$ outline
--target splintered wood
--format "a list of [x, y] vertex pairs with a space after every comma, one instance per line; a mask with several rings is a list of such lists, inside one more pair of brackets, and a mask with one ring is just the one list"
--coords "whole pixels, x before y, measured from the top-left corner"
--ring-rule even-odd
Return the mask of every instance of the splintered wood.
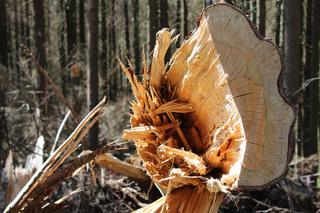
[[122, 69], [130, 82], [135, 100], [131, 104], [132, 111], [131, 122], [131, 129], [124, 131], [123, 138], [134, 141], [139, 154], [143, 161], [148, 173], [161, 188], [169, 192], [184, 186], [204, 187], [208, 192], [226, 191], [236, 188], [246, 144], [246, 139], [240, 115], [228, 85], [228, 76], [224, 71], [208, 28], [206, 19], [202, 18], [201, 22], [197, 30], [175, 51], [166, 70], [164, 60], [166, 51], [174, 39], [172, 33], [165, 29], [158, 31], [156, 45], [153, 52], [150, 71], [147, 70], [145, 62], [142, 71], [144, 77], [141, 83], [135, 75], [132, 67], [126, 67], [120, 62]]

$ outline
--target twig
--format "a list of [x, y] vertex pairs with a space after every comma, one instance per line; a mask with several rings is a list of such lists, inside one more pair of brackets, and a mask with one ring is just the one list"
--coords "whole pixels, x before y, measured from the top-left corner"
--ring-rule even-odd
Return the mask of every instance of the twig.
[[67, 101], [63, 94], [62, 93], [59, 88], [53, 81], [50, 77], [47, 71], [39, 64], [37, 60], [33, 55], [30, 49], [24, 45], [22, 44], [21, 43], [21, 47], [25, 50], [32, 61], [35, 65], [37, 69], [37, 70], [40, 74], [44, 75], [48, 83], [51, 85], [54, 92], [69, 109], [72, 113], [77, 122], [80, 122], [80, 118], [74, 109], [71, 103]]
[[70, 109], [65, 116], [63, 120], [58, 129], [58, 131], [56, 135], [54, 143], [51, 150], [50, 155], [52, 155], [54, 151], [58, 141], [59, 137], [64, 126], [71, 112]]

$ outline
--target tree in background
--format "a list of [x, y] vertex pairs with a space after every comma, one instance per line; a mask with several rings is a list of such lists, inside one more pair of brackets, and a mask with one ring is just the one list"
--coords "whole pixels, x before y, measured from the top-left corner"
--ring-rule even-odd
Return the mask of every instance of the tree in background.
[[[40, 65], [45, 68], [47, 67], [46, 50], [46, 38], [45, 21], [45, 17], [43, 1], [41, 0], [33, 0], [34, 16], [34, 36], [36, 51], [36, 58], [37, 58]], [[46, 90], [46, 79], [44, 75], [43, 74], [39, 74], [38, 89], [42, 92], [39, 97], [41, 101], [42, 100], [44, 96], [44, 94]]]
[[[99, 21], [98, 19], [99, 5], [99, 1], [89, 1], [88, 8], [88, 53], [89, 53], [88, 68], [87, 79], [88, 77], [87, 84], [88, 91], [87, 93], [88, 97], [87, 102], [89, 110], [93, 109], [98, 103], [99, 99], [99, 82], [98, 75], [99, 71], [98, 64], [98, 31], [99, 33], [98, 26]], [[89, 149], [94, 150], [99, 146], [98, 136], [99, 132], [98, 122], [90, 129], [88, 138], [89, 142]]]
[[66, 0], [65, 9], [66, 16], [65, 14], [66, 20], [67, 39], [68, 55], [68, 65], [71, 66], [73, 62], [74, 61], [72, 61], [76, 51], [77, 45], [77, 12], [76, 8], [77, 4], [76, 5], [76, 0]]
[[307, 0], [306, 29], [306, 38], [305, 42], [306, 46], [306, 54], [305, 63], [304, 78], [305, 82], [310, 80], [314, 82], [311, 82], [305, 89], [303, 107], [304, 105], [303, 138], [303, 148], [304, 156], [306, 157], [317, 152], [318, 131], [319, 123], [319, 80], [315, 81], [313, 80], [319, 76], [319, 39], [320, 7], [320, 1], [316, 0]]
[[298, 102], [298, 97], [296, 94], [301, 84], [301, 79], [302, 59], [302, 4], [301, 0], [285, 0], [284, 12], [285, 18], [284, 50], [285, 62], [285, 72], [284, 76], [285, 82], [286, 92], [292, 103], [297, 104]]
[[265, 24], [266, 26], [266, 7], [265, 0], [260, 0], [259, 3], [259, 31], [262, 36], [265, 36], [266, 29]]
[[135, 63], [135, 69], [137, 75], [140, 69], [141, 60], [140, 59], [141, 55], [140, 38], [139, 31], [140, 33], [139, 24], [139, 0], [133, 0], [133, 6], [132, 4], [133, 10], [133, 16], [134, 26], [133, 33], [134, 37], [133, 40], [133, 44]]
[[[181, 0], [177, 0], [176, 18], [175, 23], [175, 28], [177, 32], [177, 34], [180, 34], [181, 32]], [[180, 36], [176, 43], [176, 46], [179, 47], [180, 47], [180, 44], [181, 36]]]
[[0, 64], [1, 64], [6, 67], [8, 66], [8, 45], [7, 30], [8, 32], [7, 25], [7, 19], [6, 4], [6, 0], [1, 0], [0, 3], [0, 48]]
[[155, 38], [156, 34], [159, 29], [159, 22], [158, 5], [158, 0], [148, 0], [149, 10], [149, 51], [153, 50], [153, 49], [155, 45]]

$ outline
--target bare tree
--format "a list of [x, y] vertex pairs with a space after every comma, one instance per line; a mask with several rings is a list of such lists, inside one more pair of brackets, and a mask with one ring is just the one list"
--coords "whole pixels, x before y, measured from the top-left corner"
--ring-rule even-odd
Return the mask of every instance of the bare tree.
[[286, 92], [292, 103], [297, 104], [298, 100], [297, 96], [295, 92], [299, 89], [301, 83], [300, 81], [301, 77], [302, 61], [301, 59], [302, 55], [302, 2], [299, 0], [285, 0], [284, 10], [285, 20], [285, 37], [284, 41], [285, 69], [284, 77], [285, 81]]
[[[305, 68], [304, 75], [305, 81], [307, 81], [317, 77], [319, 77], [319, 50], [318, 46], [319, 42], [319, 27], [318, 25], [320, 21], [320, 1], [316, 0], [308, 0], [307, 3], [307, 12], [306, 35], [306, 51]], [[319, 119], [319, 85], [318, 81], [314, 81], [305, 89], [304, 98], [304, 120], [303, 129], [304, 127], [303, 136], [303, 148], [305, 156], [309, 156], [317, 152], [318, 131]]]
[[155, 37], [157, 32], [159, 28], [159, 22], [158, 5], [158, 0], [151, 0], [147, 1], [149, 2], [149, 48], [150, 52], [154, 47], [155, 43]]
[[169, 27], [169, 23], [168, 8], [168, 1], [166, 0], [160, 0], [160, 28], [167, 28]]
[[188, 27], [188, 4], [187, 0], [183, 0], [183, 30], [184, 36], [187, 36], [189, 32]]
[[79, 32], [80, 48], [80, 49], [84, 49], [85, 47], [85, 42], [86, 44], [85, 37], [85, 0], [80, 0], [78, 1], [79, 3]]
[[260, 0], [259, 3], [259, 30], [262, 36], [265, 36], [266, 28], [266, 5], [265, 0]]
[[[33, 0], [34, 16], [34, 35], [36, 51], [36, 57], [38, 60], [39, 64], [43, 67], [47, 67], [46, 51], [45, 50], [46, 39], [45, 20], [44, 8], [43, 1], [41, 0]], [[46, 79], [44, 75], [43, 74], [39, 74], [39, 90], [43, 92], [39, 97], [42, 99], [43, 98], [43, 94], [46, 90]]]
[[6, 0], [1, 0], [0, 3], [0, 48], [0, 64], [1, 64], [7, 67], [8, 65], [8, 40], [7, 31], [8, 33], [7, 24], [7, 19], [6, 4]]
[[137, 74], [140, 70], [140, 59], [141, 55], [140, 48], [140, 39], [139, 30], [140, 32], [139, 25], [139, 0], [133, 0], [133, 11], [134, 29], [134, 44], [133, 44], [135, 63], [135, 69]]
[[[181, 0], [177, 0], [177, 8], [176, 13], [175, 28], [176, 29], [178, 34], [181, 32]], [[178, 39], [176, 43], [176, 46], [179, 47], [180, 45], [180, 39]]]
[[130, 30], [129, 26], [130, 24], [129, 17], [128, 4], [128, 0], [124, 0], [124, 8], [125, 24], [125, 39], [126, 49], [125, 54], [127, 58], [130, 58], [130, 51], [131, 47], [130, 42]]
[[[98, 19], [99, 5], [99, 1], [89, 1], [88, 8], [88, 31], [89, 29], [88, 38], [88, 46], [89, 58], [88, 65], [89, 63], [88, 72], [88, 77], [87, 86], [88, 90], [87, 95], [88, 99], [87, 103], [90, 110], [94, 108], [98, 104], [99, 90], [98, 92], [99, 85], [98, 72], [99, 74], [98, 63], [98, 37], [99, 33], [98, 26], [99, 21]], [[99, 132], [98, 123], [97, 123], [90, 129], [88, 138], [89, 142], [89, 149], [94, 150], [99, 146], [98, 136]]]

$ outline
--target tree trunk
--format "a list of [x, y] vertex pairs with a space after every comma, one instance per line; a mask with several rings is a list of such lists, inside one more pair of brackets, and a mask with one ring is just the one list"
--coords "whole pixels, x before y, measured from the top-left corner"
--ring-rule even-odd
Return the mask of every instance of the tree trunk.
[[265, 30], [266, 26], [265, 28], [266, 22], [266, 7], [265, 0], [260, 0], [259, 3], [259, 30], [261, 35], [264, 36], [265, 36]]
[[280, 45], [280, 40], [281, 24], [281, 12], [282, 0], [277, 0], [276, 3], [276, 27], [275, 31], [276, 29], [275, 41], [277, 46], [279, 47]]
[[85, 40], [85, 0], [79, 0], [79, 33], [80, 47], [83, 53], [84, 53], [85, 45], [86, 41]]
[[100, 57], [101, 73], [101, 74], [104, 84], [103, 86], [104, 94], [108, 95], [108, 83], [107, 60], [107, 36], [107, 2], [106, 0], [102, 0], [101, 3], [101, 28], [100, 37], [102, 45]]
[[286, 93], [290, 100], [294, 104], [298, 104], [298, 97], [295, 92], [298, 90], [301, 84], [301, 79], [302, 59], [301, 61], [302, 53], [302, 4], [301, 0], [285, 0], [284, 10], [285, 20], [285, 37], [284, 42], [285, 68], [284, 77], [285, 83]]
[[184, 36], [187, 36], [189, 34], [188, 25], [188, 4], [187, 0], [183, 0], [183, 32]]
[[128, 9], [128, 0], [124, 0], [124, 8], [125, 24], [125, 33], [126, 49], [125, 54], [127, 58], [130, 58], [130, 51], [131, 47], [130, 42], [130, 30], [129, 25], [130, 25]]
[[[307, 3], [306, 43], [306, 50], [305, 75], [305, 81], [310, 80], [319, 76], [319, 51], [318, 47], [319, 39], [319, 27], [318, 25], [320, 21], [320, 2], [317, 0], [309, 0]], [[304, 129], [303, 142], [304, 156], [307, 157], [317, 152], [318, 130], [319, 103], [319, 85], [318, 81], [314, 81], [307, 86], [305, 90], [304, 97]]]
[[[175, 28], [177, 30], [177, 34], [180, 34], [181, 30], [181, 0], [177, 0], [177, 9], [176, 13]], [[180, 47], [180, 37], [179, 37], [176, 43], [176, 46], [179, 47]]]
[[169, 28], [169, 24], [168, 11], [168, 1], [166, 0], [160, 0], [160, 28]]
[[66, 67], [66, 57], [65, 38], [65, 11], [65, 4], [64, 0], [59, 0], [58, 6], [57, 9], [57, 15], [58, 13], [60, 17], [58, 21], [59, 35], [58, 43], [59, 55], [59, 61], [61, 72], [60, 76], [61, 78], [61, 84], [62, 90], [64, 94], [67, 94], [67, 90], [66, 86], [67, 82], [67, 74], [65, 69]]
[[149, 51], [152, 51], [155, 45], [155, 39], [157, 31], [159, 27], [159, 22], [158, 5], [158, 0], [148, 0], [149, 4]]
[[140, 67], [140, 59], [141, 55], [140, 50], [140, 40], [139, 29], [139, 0], [133, 0], [133, 11], [134, 29], [134, 50], [135, 66], [135, 70], [136, 74], [138, 74], [141, 68]]
[[7, 25], [8, 21], [7, 23], [6, 3], [6, 0], [1, 0], [0, 3], [0, 48], [0, 64], [1, 64], [6, 67], [8, 66], [8, 38], [7, 34], [8, 32]]
[[66, 3], [65, 11], [66, 15], [66, 19], [67, 37], [68, 57], [68, 64], [71, 65], [70, 63], [72, 63], [72, 59], [76, 51], [77, 43], [77, 32], [76, 5], [76, 1], [74, 0], [67, 0]]
[[116, 100], [117, 95], [118, 81], [118, 72], [116, 72], [116, 40], [115, 21], [115, 0], [112, 0], [111, 3], [111, 30], [110, 28], [111, 35], [109, 35], [110, 51], [110, 84], [109, 82], [110, 88], [110, 92], [109, 96], [112, 101]]
[[[33, 0], [34, 16], [34, 35], [36, 51], [36, 58], [37, 58], [40, 65], [45, 68], [47, 67], [47, 63], [45, 47], [46, 41], [45, 20], [44, 8], [43, 1], [41, 0]], [[44, 75], [40, 73], [39, 76], [39, 81], [38, 86], [39, 90], [43, 93], [39, 95], [41, 101], [44, 96], [44, 93], [46, 90], [46, 79]]]
[[[99, 21], [98, 19], [99, 5], [98, 1], [89, 1], [88, 8], [88, 28], [89, 32], [88, 37], [89, 64], [88, 71], [88, 79], [87, 83], [88, 93], [87, 91], [88, 99], [88, 107], [91, 111], [98, 103], [98, 98], [99, 96], [98, 91], [99, 85], [98, 72], [99, 74], [98, 67], [98, 31], [99, 33], [98, 26]], [[99, 132], [98, 125], [98, 121], [89, 131], [89, 137], [88, 135], [89, 145], [89, 149], [94, 150], [99, 146], [98, 136]]]
[[16, 0], [14, 2], [14, 21], [15, 29], [14, 33], [15, 43], [15, 62], [16, 78], [16, 82], [19, 89], [20, 81], [20, 75], [21, 77], [19, 64], [20, 52], [20, 37], [21, 29], [19, 25], [18, 16], [18, 1]]

